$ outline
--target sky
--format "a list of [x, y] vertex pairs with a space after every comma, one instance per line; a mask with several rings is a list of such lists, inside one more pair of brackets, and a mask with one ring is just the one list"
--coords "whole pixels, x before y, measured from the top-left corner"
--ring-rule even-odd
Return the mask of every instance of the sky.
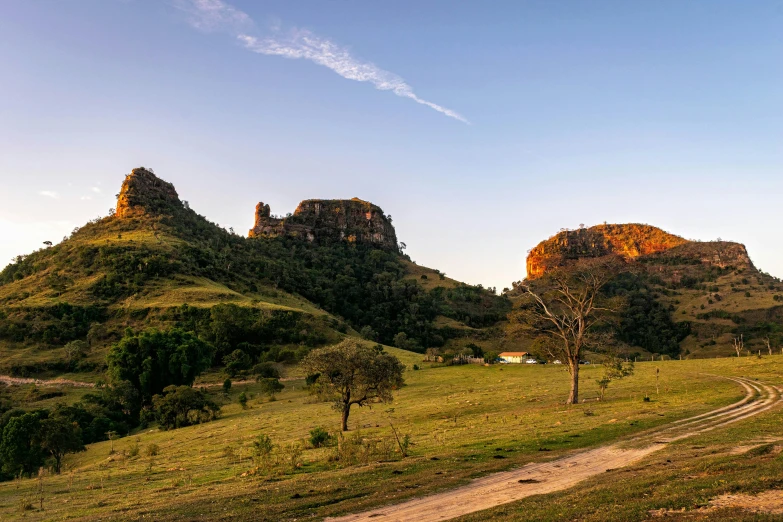
[[783, 277], [783, 2], [779, 0], [508, 1], [478, 2], [440, 1], [112, 0], [3, 0], [0, 7], [0, 266], [62, 237], [92, 218], [108, 215], [125, 174], [144, 165], [175, 185], [182, 199], [211, 220], [244, 234], [252, 225], [256, 202], [269, 203], [274, 214], [291, 213], [301, 199], [361, 197], [383, 207], [413, 260], [464, 282], [502, 289], [525, 277], [526, 251], [561, 229], [603, 223], [647, 223], [690, 239], [744, 242], [759, 269]]

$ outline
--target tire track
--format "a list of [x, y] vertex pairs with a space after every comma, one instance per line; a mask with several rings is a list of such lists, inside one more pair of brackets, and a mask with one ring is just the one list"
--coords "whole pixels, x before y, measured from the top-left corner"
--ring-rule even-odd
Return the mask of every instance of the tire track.
[[781, 403], [781, 388], [755, 382], [748, 378], [727, 378], [741, 385], [747, 394], [739, 401], [706, 413], [675, 421], [668, 425], [645, 432], [625, 441], [593, 449], [545, 463], [531, 463], [517, 469], [488, 475], [459, 488], [356, 514], [326, 519], [334, 522], [355, 522], [364, 521], [387, 522], [431, 522], [447, 520], [532, 496], [563, 490], [600, 473], [627, 466], [664, 447], [667, 443], [687, 438], [738, 422], [768, 410]]

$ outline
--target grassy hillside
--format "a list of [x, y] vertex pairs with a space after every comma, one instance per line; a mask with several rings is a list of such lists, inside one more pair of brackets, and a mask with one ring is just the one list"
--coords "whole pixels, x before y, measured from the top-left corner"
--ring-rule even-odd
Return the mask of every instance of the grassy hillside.
[[[406, 386], [397, 393], [393, 404], [354, 411], [341, 458], [335, 441], [320, 449], [306, 443], [310, 430], [319, 425], [334, 433], [340, 417], [328, 404], [317, 402], [305, 391], [303, 381], [286, 381], [286, 389], [272, 403], [258, 395], [254, 385], [238, 385], [228, 397], [214, 396], [225, 403], [223, 417], [210, 423], [166, 432], [146, 430], [113, 442], [114, 454], [109, 441], [89, 445], [87, 452], [67, 456], [62, 476], [44, 476], [44, 511], [39, 511], [36, 478], [0, 484], [0, 517], [5, 520], [26, 519], [133, 520], [143, 517], [172, 520], [290, 520], [347, 513], [453, 487], [485, 473], [554, 458], [575, 449], [589, 447], [738, 400], [743, 389], [715, 375], [741, 375], [776, 383], [783, 369], [783, 357], [639, 363], [635, 375], [611, 384], [605, 401], [562, 407], [568, 383], [563, 369], [555, 366], [433, 367], [420, 362], [420, 356], [395, 352], [407, 360]], [[617, 470], [587, 483], [588, 506], [568, 491], [498, 508], [492, 515], [511, 520], [555, 520], [568, 514], [586, 520], [637, 520], [650, 509], [698, 505], [713, 496], [728, 491], [752, 491], [769, 486], [769, 475], [749, 472], [748, 463], [774, 473], [781, 462], [727, 452], [733, 445], [780, 434], [773, 430], [781, 415], [776, 409], [755, 419], [675, 444], [627, 471]], [[253, 441], [263, 433], [277, 444], [270, 467], [258, 469], [252, 458]], [[408, 458], [400, 457], [389, 423], [413, 441]], [[594, 380], [601, 368], [583, 369], [583, 392], [588, 398], [598, 394]], [[252, 394], [249, 408], [243, 410], [235, 401], [240, 391]], [[629, 497], [619, 512], [614, 499]], [[681, 480], [686, 474], [701, 477], [691, 482]], [[424, 369], [410, 369], [417, 361]], [[148, 454], [154, 444], [157, 455]], [[696, 484], [702, 492], [693, 495]]]
[[[120, 337], [125, 328], [186, 326], [177, 311], [185, 305], [205, 311], [228, 304], [250, 310], [260, 318], [293, 317], [306, 334], [309, 347], [334, 340], [350, 329], [369, 339], [392, 345], [397, 334], [405, 333], [407, 348], [422, 350], [461, 335], [459, 329], [442, 327], [435, 320], [442, 315], [470, 328], [487, 328], [502, 320], [510, 306], [507, 300], [484, 289], [440, 278], [437, 272], [416, 266], [396, 251], [374, 245], [338, 240], [336, 234], [319, 234], [316, 241], [293, 237], [243, 238], [208, 221], [178, 199], [175, 188], [145, 169], [135, 169], [124, 181], [115, 215], [89, 222], [59, 244], [18, 258], [0, 273], [0, 371], [20, 374], [59, 373], [75, 369], [64, 367], [62, 346], [71, 341], [86, 340], [91, 349], [76, 371], [101, 371], [106, 347]], [[300, 353], [293, 346], [282, 351]]]

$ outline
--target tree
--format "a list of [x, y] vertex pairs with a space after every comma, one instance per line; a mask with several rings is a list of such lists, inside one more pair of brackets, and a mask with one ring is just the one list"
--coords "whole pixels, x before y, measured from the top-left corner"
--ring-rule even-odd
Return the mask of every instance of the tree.
[[238, 374], [249, 369], [252, 363], [250, 356], [240, 349], [237, 349], [232, 352], [223, 358], [223, 362], [225, 366], [225, 371], [230, 377], [234, 377]]
[[153, 405], [156, 417], [163, 429], [172, 429], [210, 421], [218, 417], [220, 412], [219, 406], [209, 399], [201, 390], [197, 390], [188, 386], [171, 386], [165, 388], [162, 395], [154, 395], [153, 400]]
[[77, 360], [82, 357], [87, 350], [87, 342], [80, 340], [75, 340], [66, 344], [64, 348], [66, 358], [66, 362], [69, 368], [72, 367], [73, 362]]
[[734, 348], [738, 358], [745, 349], [744, 344], [744, 337], [742, 334], [737, 338], [733, 338], [733, 348]]
[[45, 452], [49, 453], [55, 460], [54, 471], [59, 474], [61, 470], [61, 462], [64, 455], [68, 453], [72, 453], [85, 450], [82, 440], [82, 432], [77, 422], [70, 422], [66, 419], [58, 417], [51, 417], [41, 421], [40, 442], [41, 449]]
[[271, 400], [275, 400], [275, 395], [284, 389], [284, 385], [276, 378], [268, 378], [259, 376], [256, 380], [260, 385], [260, 392], [265, 394], [269, 396]]
[[0, 442], [0, 464], [3, 472], [15, 476], [19, 474], [32, 475], [43, 463], [43, 453], [37, 440], [41, 430], [41, 412], [33, 412], [14, 416], [8, 420], [2, 431]]
[[608, 357], [604, 363], [604, 374], [600, 379], [596, 379], [599, 387], [599, 396], [600, 400], [604, 399], [605, 392], [609, 384], [613, 380], [618, 380], [633, 374], [634, 370], [634, 361], [625, 362], [618, 357]]
[[358, 343], [352, 340], [347, 339], [337, 345], [314, 350], [304, 358], [302, 364], [308, 374], [320, 374], [312, 389], [334, 403], [333, 407], [342, 414], [341, 430], [346, 432], [351, 406], [356, 405], [362, 406], [376, 402], [389, 402], [393, 400], [392, 392], [404, 384], [403, 376], [404, 366], [395, 356], [385, 353], [380, 345], [372, 348]]
[[603, 342], [602, 335], [596, 332], [596, 326], [608, 320], [618, 304], [602, 295], [601, 290], [617, 273], [616, 260], [583, 260], [568, 268], [559, 268], [547, 273], [533, 284], [526, 281], [519, 285], [520, 289], [531, 298], [530, 306], [522, 310], [522, 318], [535, 329], [549, 336], [552, 342], [546, 343], [546, 349], [553, 358], [563, 360], [567, 365], [571, 378], [571, 388], [566, 404], [578, 404], [579, 362], [586, 347], [599, 348]]
[[161, 393], [168, 385], [192, 385], [196, 377], [211, 365], [214, 350], [211, 345], [197, 338], [194, 334], [177, 329], [165, 331], [150, 329], [137, 333], [128, 328], [123, 338], [112, 346], [107, 356], [109, 373], [113, 381], [129, 381], [140, 393], [144, 404], [150, 404], [153, 395]]

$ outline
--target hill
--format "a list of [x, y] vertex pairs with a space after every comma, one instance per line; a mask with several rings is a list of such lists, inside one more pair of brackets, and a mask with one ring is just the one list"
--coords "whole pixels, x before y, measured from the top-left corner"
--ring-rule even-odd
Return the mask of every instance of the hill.
[[[125, 329], [152, 326], [188, 328], [218, 346], [215, 363], [241, 343], [258, 344], [257, 357], [280, 361], [295, 360], [308, 349], [359, 331], [368, 339], [390, 344], [403, 332], [403, 347], [421, 351], [461, 335], [459, 329], [439, 327], [438, 316], [450, 317], [462, 328], [485, 328], [503, 319], [511, 304], [487, 290], [436, 277], [430, 279], [398, 249], [395, 230], [379, 206], [359, 200], [306, 200], [290, 218], [271, 218], [268, 205], [258, 204], [255, 227], [247, 238], [222, 229], [181, 202], [174, 186], [158, 178], [150, 169], [137, 168], [124, 178], [114, 214], [88, 223], [59, 244], [18, 258], [0, 273], [0, 352], [3, 356], [0, 370], [23, 374], [101, 371], [107, 345], [117, 340]], [[90, 349], [78, 366], [66, 363], [65, 344], [75, 340], [86, 340]], [[261, 323], [276, 325], [262, 337], [250, 326]]]
[[707, 242], [689, 241], [655, 227], [639, 224], [605, 224], [587, 228], [562, 231], [530, 250], [527, 258], [528, 280], [534, 281], [554, 268], [566, 268], [581, 259], [616, 257], [624, 261], [625, 270], [606, 290], [625, 295], [629, 304], [623, 312], [621, 339], [647, 354], [653, 353], [675, 357], [683, 356], [704, 357], [733, 354], [732, 339], [742, 335], [749, 351], [768, 350], [767, 340], [775, 351], [783, 344], [783, 282], [758, 270], [752, 262], [743, 244], [719, 241]]

